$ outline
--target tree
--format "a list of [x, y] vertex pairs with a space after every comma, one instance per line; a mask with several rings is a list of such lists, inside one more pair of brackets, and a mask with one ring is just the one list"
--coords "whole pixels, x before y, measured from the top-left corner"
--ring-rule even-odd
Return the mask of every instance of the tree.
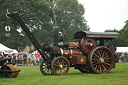
[[[119, 38], [116, 38], [118, 39], [114, 39], [116, 40], [116, 45], [119, 46], [117, 47], [122, 46], [122, 42], [124, 42], [123, 39]], [[116, 32], [120, 34], [120, 31], [116, 30], [117, 29], [111, 30], [112, 29], [108, 30], [105, 30], [105, 32]]]
[[[0, 9], [1, 13], [0, 17], [2, 17], [0, 21], [0, 27], [3, 29], [0, 29], [0, 30], [2, 33], [0, 36], [1, 38], [0, 39], [1, 43], [3, 43], [9, 47], [12, 48], [18, 49], [20, 47], [24, 48], [27, 45], [31, 45], [31, 43], [28, 38], [22, 30], [22, 34], [25, 36], [20, 36], [20, 33], [16, 31], [18, 30], [17, 29], [21, 28], [20, 27], [18, 23], [14, 20], [8, 19], [5, 17], [5, 15], [7, 12], [11, 12], [11, 13], [15, 11], [18, 11], [20, 13], [20, 17], [22, 18], [24, 22], [27, 26], [34, 34], [35, 35], [39, 32], [40, 32], [40, 36], [42, 33], [44, 37], [47, 36], [48, 39], [48, 37], [49, 37], [49, 41], [51, 41], [51, 37], [46, 35], [49, 34], [51, 31], [52, 25], [49, 23], [50, 21], [49, 15], [51, 11], [50, 10], [48, 6], [44, 4], [44, 0], [39, 0], [35, 1], [35, 0], [28, 1], [24, 0], [20, 1], [9, 0], [7, 1], [0, 1]], [[11, 33], [11, 37], [7, 38], [5, 35], [6, 33], [4, 29], [4, 28], [7, 24], [8, 25], [12, 28], [10, 32]], [[47, 41], [44, 39], [42, 39], [42, 37], [40, 37], [38, 41], [40, 42]]]
[[127, 38], [128, 32], [128, 19], [125, 23], [127, 24], [120, 30], [119, 31], [115, 29], [113, 30], [107, 30], [104, 32], [118, 32], [120, 34], [120, 38], [116, 39], [116, 42], [119, 44], [117, 46], [121, 47], [125, 47], [128, 46], [128, 36]]
[[124, 28], [120, 30], [120, 33], [122, 42], [120, 43], [122, 47], [123, 45], [124, 47], [128, 46], [128, 36], [127, 38], [128, 32], [128, 20], [124, 23], [126, 23], [124, 27], [122, 27]]
[[[0, 16], [1, 18], [0, 22], [2, 22], [0, 25], [1, 30], [0, 28], [1, 35], [0, 33], [0, 39], [1, 43], [3, 43], [9, 47], [13, 47], [15, 50], [17, 46], [17, 44], [18, 42], [16, 40], [19, 39], [20, 36], [18, 36], [18, 31], [17, 33], [16, 29], [13, 29], [16, 27], [16, 23], [15, 25], [10, 23], [10, 22], [15, 23], [5, 17], [5, 14], [10, 10], [16, 9], [15, 8], [16, 5], [18, 10], [18, 5], [10, 0], [11, 1], [0, 1], [0, 12], [1, 12]], [[6, 31], [4, 29], [6, 25], [9, 25], [11, 28], [10, 34], [11, 32], [11, 37], [10, 38], [6, 37]], [[17, 42], [17, 43], [15, 43], [13, 42]]]
[[59, 26], [59, 30], [63, 32], [65, 32], [65, 34], [68, 38], [72, 38], [73, 34], [78, 31], [82, 31], [85, 30], [83, 31], [89, 30], [89, 28], [86, 23], [86, 21], [83, 16], [85, 11], [83, 6], [80, 4], [79, 4], [77, 0], [47, 0], [49, 4], [49, 7], [52, 9], [51, 22], [55, 25]]

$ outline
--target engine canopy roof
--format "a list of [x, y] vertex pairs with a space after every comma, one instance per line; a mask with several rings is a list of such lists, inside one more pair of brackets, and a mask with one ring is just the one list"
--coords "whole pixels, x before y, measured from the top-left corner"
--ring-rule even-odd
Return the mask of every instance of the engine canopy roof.
[[120, 34], [116, 32], [97, 32], [83, 31], [79, 31], [75, 33], [73, 37], [75, 39], [81, 39], [85, 37], [90, 38], [110, 38], [108, 39], [119, 38], [120, 36]]

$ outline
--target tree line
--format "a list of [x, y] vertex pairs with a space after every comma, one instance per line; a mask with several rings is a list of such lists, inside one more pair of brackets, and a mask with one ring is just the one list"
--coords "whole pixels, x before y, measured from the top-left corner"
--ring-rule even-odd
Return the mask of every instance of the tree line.
[[126, 26], [122, 26], [124, 27], [120, 30], [115, 30], [117, 29], [111, 30], [105, 30], [105, 32], [118, 32], [120, 34], [120, 38], [116, 39], [117, 46], [120, 47], [128, 47], [128, 20], [126, 20], [125, 25]]

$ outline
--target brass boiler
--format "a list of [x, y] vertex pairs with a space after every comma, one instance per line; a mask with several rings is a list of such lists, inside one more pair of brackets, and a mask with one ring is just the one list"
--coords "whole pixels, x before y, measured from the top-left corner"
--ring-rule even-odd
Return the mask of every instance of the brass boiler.
[[69, 62], [72, 64], [86, 64], [86, 56], [83, 56], [82, 52], [80, 48], [80, 43], [76, 42], [69, 42], [69, 44], [68, 49], [63, 49], [65, 50], [61, 49], [61, 55], [69, 59]]
[[82, 56], [82, 53], [80, 49], [74, 49], [62, 50], [61, 48], [61, 55], [68, 58], [75, 56]]
[[70, 49], [63, 49], [65, 50], [61, 49], [60, 48], [61, 52], [61, 55], [68, 58], [72, 56], [82, 56], [82, 53], [80, 49], [79, 50], [80, 44], [81, 43], [71, 42], [70, 41], [68, 48]]

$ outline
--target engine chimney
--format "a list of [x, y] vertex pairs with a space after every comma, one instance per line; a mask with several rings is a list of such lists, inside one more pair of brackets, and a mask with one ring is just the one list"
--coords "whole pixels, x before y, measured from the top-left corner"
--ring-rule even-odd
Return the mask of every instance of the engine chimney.
[[53, 26], [54, 32], [54, 46], [57, 46], [58, 44], [58, 30], [59, 26]]

